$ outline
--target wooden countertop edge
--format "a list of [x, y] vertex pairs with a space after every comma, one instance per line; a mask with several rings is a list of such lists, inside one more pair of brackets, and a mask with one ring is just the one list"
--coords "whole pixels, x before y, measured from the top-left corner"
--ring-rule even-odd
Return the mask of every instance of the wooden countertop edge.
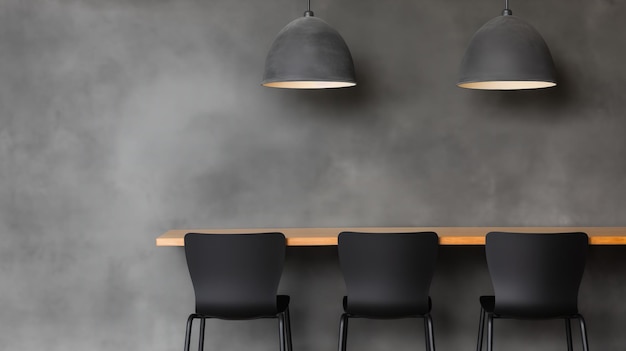
[[[184, 246], [184, 234], [191, 232], [239, 233], [252, 232], [286, 232], [287, 246], [332, 246], [337, 245], [337, 234], [342, 231], [396, 232], [417, 231], [434, 231], [440, 233], [440, 245], [484, 245], [486, 233], [490, 231], [537, 232], [560, 232], [582, 231], [588, 233], [591, 245], [626, 245], [626, 227], [381, 227], [375, 228], [268, 228], [246, 229], [177, 229], [168, 231], [156, 239], [156, 246]], [[294, 233], [298, 235], [288, 235]], [[484, 234], [475, 234], [479, 232]]]

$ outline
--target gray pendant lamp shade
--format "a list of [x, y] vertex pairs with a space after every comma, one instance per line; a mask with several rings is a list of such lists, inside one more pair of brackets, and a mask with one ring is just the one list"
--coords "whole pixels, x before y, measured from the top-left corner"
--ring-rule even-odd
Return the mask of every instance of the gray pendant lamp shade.
[[291, 22], [280, 31], [272, 45], [266, 59], [264, 75], [262, 85], [267, 87], [299, 89], [315, 89], [348, 87], [356, 85], [355, 73], [351, 54], [347, 45], [339, 33], [324, 21], [313, 16], [313, 12], [309, 9], [304, 16]]
[[492, 19], [476, 32], [467, 49], [461, 64], [458, 86], [463, 88], [493, 90], [510, 90], [533, 89], [551, 87], [557, 85], [554, 64], [548, 47], [539, 33], [528, 23], [517, 17], [513, 16], [507, 2], [503, 15]]

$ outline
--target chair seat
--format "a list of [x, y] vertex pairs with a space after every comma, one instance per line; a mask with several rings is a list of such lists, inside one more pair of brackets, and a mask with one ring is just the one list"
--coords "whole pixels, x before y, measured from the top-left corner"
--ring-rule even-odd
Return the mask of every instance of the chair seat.
[[362, 317], [376, 319], [390, 319], [410, 317], [418, 316], [422, 316], [430, 312], [432, 308], [432, 302], [430, 297], [428, 297], [428, 310], [424, 312], [418, 313], [404, 309], [400, 307], [380, 305], [381, 306], [367, 306], [367, 310], [357, 311], [349, 311], [347, 307], [348, 305], [348, 297], [344, 295], [343, 300], [343, 306], [344, 312], [348, 313], [355, 317]]
[[284, 312], [289, 308], [290, 296], [286, 295], [276, 295], [276, 310], [266, 311], [262, 313], [254, 312], [243, 306], [239, 306], [235, 308], [232, 306], [225, 308], [210, 308], [211, 312], [204, 310], [197, 310], [196, 315], [200, 317], [209, 318], [214, 318], [226, 320], [244, 320], [262, 318], [273, 318], [277, 315]]
[[495, 304], [495, 296], [480, 296], [479, 300], [482, 308], [488, 313], [492, 313], [494, 312]]
[[572, 318], [578, 316], [578, 310], [566, 311], [561, 311], [551, 310], [549, 307], [545, 308], [528, 308], [524, 310], [515, 311], [517, 312], [511, 315], [495, 313], [495, 296], [480, 296], [479, 300], [482, 307], [486, 313], [494, 313], [496, 317], [515, 319], [549, 319]]
[[290, 298], [290, 296], [286, 295], [278, 295], [277, 298], [277, 313], [282, 313], [286, 311], [289, 306]]

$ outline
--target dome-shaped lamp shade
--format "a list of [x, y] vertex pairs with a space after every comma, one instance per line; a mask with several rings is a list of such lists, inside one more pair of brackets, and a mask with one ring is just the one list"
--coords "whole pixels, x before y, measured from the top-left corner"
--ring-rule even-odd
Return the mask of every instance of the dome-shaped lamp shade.
[[556, 77], [554, 65], [549, 49], [540, 34], [529, 24], [517, 17], [510, 15], [504, 15], [492, 19], [476, 32], [466, 51], [461, 65], [458, 86], [463, 88], [493, 90], [508, 90], [531, 89], [551, 87], [556, 85]]
[[315, 89], [348, 87], [356, 85], [355, 74], [352, 58], [348, 47], [339, 33], [324, 21], [311, 15], [307, 15], [291, 22], [281, 30], [272, 45], [266, 59], [264, 75], [262, 85], [267, 87], [301, 89]]

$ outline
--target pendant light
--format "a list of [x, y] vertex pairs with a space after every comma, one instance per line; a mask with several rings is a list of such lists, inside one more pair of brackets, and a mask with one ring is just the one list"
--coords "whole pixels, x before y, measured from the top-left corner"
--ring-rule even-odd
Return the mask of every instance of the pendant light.
[[348, 47], [340, 34], [321, 19], [315, 18], [308, 0], [308, 9], [301, 18], [296, 19], [283, 28], [278, 34], [272, 45], [266, 58], [264, 75], [262, 85], [268, 87], [298, 89], [316, 89], [350, 87], [356, 85], [355, 73], [351, 54]]
[[556, 74], [551, 54], [545, 42], [539, 33], [528, 23], [513, 15], [507, 0], [502, 15], [491, 20], [478, 30], [472, 38], [463, 58], [460, 70], [460, 77], [457, 85], [463, 88], [492, 90], [510, 90], [533, 89], [551, 87], [556, 85]]

